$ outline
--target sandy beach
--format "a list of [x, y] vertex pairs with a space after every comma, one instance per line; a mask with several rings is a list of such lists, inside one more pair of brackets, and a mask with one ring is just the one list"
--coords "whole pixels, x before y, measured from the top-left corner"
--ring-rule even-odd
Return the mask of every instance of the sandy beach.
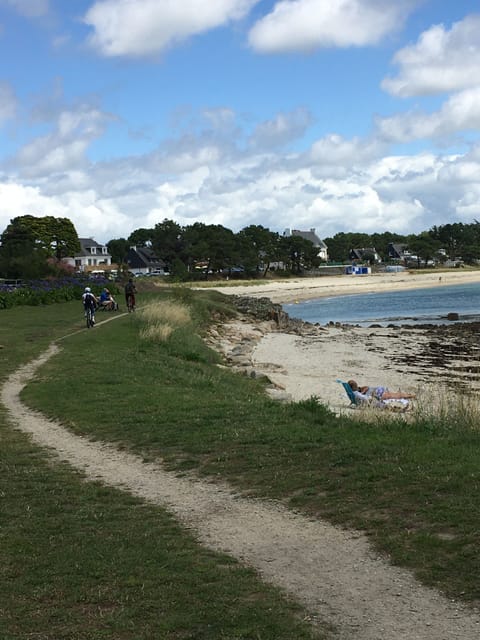
[[[350, 411], [347, 397], [337, 379], [347, 380], [353, 378], [364, 384], [388, 386], [391, 390], [413, 391], [418, 397], [416, 407], [441, 407], [462, 392], [480, 391], [480, 327], [473, 324], [454, 324], [438, 327], [401, 327], [371, 328], [347, 326], [307, 326], [300, 332], [283, 331], [271, 323], [266, 328], [264, 323], [260, 337], [256, 341], [251, 356], [252, 367], [263, 373], [296, 401], [314, 396], [337, 413]], [[218, 287], [223, 293], [254, 297], [268, 297], [272, 302], [283, 303], [333, 295], [442, 286], [480, 281], [480, 272], [453, 271], [439, 274], [421, 274], [399, 273], [364, 276], [337, 276], [274, 282], [250, 286]], [[230, 333], [230, 338], [252, 335], [259, 329], [247, 323], [238, 323]], [[476, 402], [476, 393], [471, 398]]]
[[264, 296], [270, 298], [273, 302], [282, 304], [329, 296], [425, 288], [475, 282], [480, 282], [480, 271], [464, 271], [460, 269], [451, 270], [435, 273], [407, 272], [370, 274], [361, 276], [350, 275], [321, 276], [314, 278], [297, 278], [276, 281], [268, 280], [249, 285], [233, 284], [213, 288], [226, 294], [257, 297]]

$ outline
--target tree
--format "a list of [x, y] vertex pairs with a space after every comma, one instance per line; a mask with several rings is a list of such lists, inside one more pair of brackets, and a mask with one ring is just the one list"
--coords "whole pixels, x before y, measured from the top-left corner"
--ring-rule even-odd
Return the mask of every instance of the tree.
[[80, 249], [80, 244], [77, 232], [72, 222], [67, 218], [57, 218], [50, 216], [42, 218], [37, 218], [43, 232], [43, 238], [47, 247], [47, 251], [53, 251], [55, 259], [60, 260], [68, 256], [74, 256]]
[[435, 255], [440, 247], [439, 241], [434, 239], [428, 232], [422, 232], [421, 234], [409, 236], [407, 242], [410, 251], [417, 255], [417, 266], [420, 267], [421, 263], [427, 264]]
[[318, 251], [312, 242], [298, 235], [293, 235], [281, 238], [280, 243], [282, 247], [283, 261], [289, 265], [291, 272], [299, 274], [305, 269], [307, 270], [319, 265], [320, 261], [318, 257]]
[[122, 264], [125, 260], [130, 244], [127, 239], [123, 238], [119, 238], [110, 240], [107, 244], [108, 250], [112, 258], [112, 262], [119, 264]]
[[72, 222], [67, 218], [56, 218], [52, 216], [37, 217], [29, 215], [14, 217], [1, 235], [0, 262], [2, 266], [2, 272], [7, 272], [12, 277], [39, 277], [51, 271], [52, 267], [46, 262], [50, 257], [58, 261], [65, 257], [74, 255], [81, 249], [77, 233]]
[[368, 234], [360, 233], [348, 233], [340, 232], [333, 237], [325, 239], [324, 241], [328, 248], [328, 252], [331, 260], [337, 262], [345, 262], [349, 260], [350, 251], [355, 248], [359, 248], [371, 246], [375, 246], [372, 242], [371, 238]]
[[128, 238], [129, 245], [133, 245], [142, 247], [149, 246], [152, 244], [154, 233], [153, 229], [140, 228], [132, 232]]
[[30, 215], [26, 215], [13, 218], [2, 235], [2, 246], [9, 241], [10, 237], [22, 236], [26, 238], [27, 234], [34, 242], [34, 248], [43, 250], [48, 257], [54, 257], [58, 260], [68, 256], [72, 256], [79, 251], [80, 245], [77, 233], [73, 224], [68, 218], [56, 218], [52, 216], [37, 217]]
[[177, 223], [171, 220], [165, 219], [161, 222], [156, 224], [153, 230], [152, 239], [152, 248], [156, 255], [164, 261], [168, 267], [169, 271], [173, 273], [173, 267], [174, 263], [178, 266], [178, 260], [185, 259], [184, 252], [185, 244], [183, 228]]
[[196, 223], [185, 228], [184, 236], [185, 242], [185, 251], [186, 259], [191, 273], [199, 263], [203, 263], [203, 270], [207, 278], [210, 272], [217, 272], [223, 269], [232, 267], [239, 262], [238, 245], [235, 239], [234, 233], [221, 225], [206, 225], [202, 223]]
[[279, 235], [260, 225], [249, 225], [241, 230], [238, 234], [241, 256], [240, 261], [245, 267], [247, 271], [252, 272], [258, 271], [260, 265], [264, 264], [264, 278], [266, 275], [272, 262], [277, 261], [279, 248]]

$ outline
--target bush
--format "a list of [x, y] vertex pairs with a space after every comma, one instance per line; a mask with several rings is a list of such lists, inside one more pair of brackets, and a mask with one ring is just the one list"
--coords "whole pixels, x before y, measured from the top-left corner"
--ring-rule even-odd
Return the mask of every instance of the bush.
[[25, 281], [18, 285], [12, 285], [0, 284], [0, 309], [4, 309], [22, 305], [37, 306], [65, 302], [81, 298], [85, 286], [91, 286], [94, 293], [98, 295], [100, 291], [107, 283], [112, 292], [117, 295], [118, 291], [108, 280], [96, 278], [93, 281], [84, 277], [64, 277], [40, 280]]

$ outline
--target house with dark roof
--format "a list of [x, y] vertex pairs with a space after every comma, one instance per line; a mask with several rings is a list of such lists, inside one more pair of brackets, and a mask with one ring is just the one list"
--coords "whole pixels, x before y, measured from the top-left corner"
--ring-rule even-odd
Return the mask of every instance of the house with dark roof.
[[165, 262], [161, 259], [157, 257], [151, 248], [142, 246], [131, 246], [125, 259], [126, 264], [128, 265], [129, 271], [135, 275], [147, 275], [153, 273], [160, 275], [165, 275]]
[[320, 259], [324, 261], [328, 261], [328, 250], [327, 245], [317, 236], [315, 228], [312, 228], [308, 231], [304, 231], [293, 229], [292, 230], [288, 229], [285, 230], [283, 236], [288, 237], [294, 235], [299, 236], [305, 239], [310, 241], [316, 247], [318, 251], [317, 255]]
[[405, 261], [411, 258], [412, 256], [411, 252], [408, 249], [408, 245], [400, 243], [392, 243], [392, 242], [388, 244], [387, 251], [388, 256], [390, 260], [397, 261]]
[[376, 251], [375, 247], [367, 247], [365, 248], [357, 248], [351, 249], [349, 253], [349, 257], [352, 261], [365, 262], [372, 262], [379, 263], [382, 261], [380, 255]]
[[105, 271], [110, 271], [112, 268], [111, 256], [108, 251], [108, 247], [95, 241], [93, 238], [79, 238], [80, 246], [80, 250], [75, 256], [65, 258], [64, 262], [74, 267], [78, 271], [82, 272]]

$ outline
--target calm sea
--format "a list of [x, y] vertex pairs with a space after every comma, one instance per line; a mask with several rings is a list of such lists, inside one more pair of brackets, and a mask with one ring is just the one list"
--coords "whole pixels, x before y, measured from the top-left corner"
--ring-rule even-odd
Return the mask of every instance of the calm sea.
[[389, 324], [438, 324], [451, 323], [446, 316], [451, 312], [458, 313], [460, 322], [480, 321], [480, 282], [463, 285], [449, 285], [423, 289], [349, 295], [323, 298], [283, 305], [283, 309], [293, 318], [297, 318], [313, 323], [326, 324], [330, 321], [368, 326], [373, 323], [385, 326]]

